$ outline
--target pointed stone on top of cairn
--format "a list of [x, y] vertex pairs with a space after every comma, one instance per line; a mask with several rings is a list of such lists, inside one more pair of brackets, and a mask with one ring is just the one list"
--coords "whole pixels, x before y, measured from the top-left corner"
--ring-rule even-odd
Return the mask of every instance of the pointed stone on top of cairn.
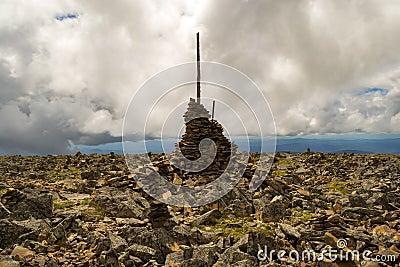
[[204, 118], [208, 119], [211, 117], [209, 113], [205, 107], [203, 105], [196, 102], [195, 99], [191, 98], [190, 99], [187, 110], [183, 116], [184, 118], [185, 124], [187, 124], [191, 121], [198, 118]]

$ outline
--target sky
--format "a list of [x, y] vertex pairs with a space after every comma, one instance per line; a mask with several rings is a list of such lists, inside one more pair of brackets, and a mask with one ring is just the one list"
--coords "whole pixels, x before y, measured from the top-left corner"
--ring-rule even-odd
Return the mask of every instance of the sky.
[[[195, 33], [200, 31], [202, 59], [227, 64], [244, 73], [256, 83], [268, 100], [275, 122], [277, 134], [284, 136], [365, 133], [400, 133], [400, 15], [400, 1], [283, 1], [181, 0], [170, 1], [152, 0], [148, 1], [120, 0], [115, 1], [93, 0], [1, 0], [0, 5], [0, 151], [6, 154], [32, 153], [37, 154], [66, 154], [73, 145], [97, 145], [121, 140], [123, 118], [131, 97], [148, 78], [168, 67], [195, 60]], [[217, 115], [222, 119], [229, 117], [221, 109]], [[244, 134], [233, 130], [229, 134]]]

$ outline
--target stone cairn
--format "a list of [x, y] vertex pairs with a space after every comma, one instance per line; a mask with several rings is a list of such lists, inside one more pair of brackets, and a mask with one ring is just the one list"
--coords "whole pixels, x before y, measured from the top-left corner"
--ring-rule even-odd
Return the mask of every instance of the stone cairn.
[[[181, 140], [175, 144], [175, 149], [172, 153], [159, 155], [148, 153], [148, 155], [133, 155], [127, 159], [133, 162], [138, 162], [140, 157], [149, 157], [150, 162], [143, 165], [138, 165], [134, 172], [135, 176], [140, 177], [138, 184], [146, 190], [151, 192], [156, 199], [167, 199], [181, 190], [180, 186], [197, 189], [203, 186], [203, 191], [211, 193], [204, 196], [212, 199], [215, 192], [212, 191], [215, 185], [212, 182], [219, 178], [218, 186], [225, 188], [236, 185], [237, 181], [238, 170], [244, 170], [247, 164], [248, 158], [242, 159], [243, 157], [237, 149], [237, 145], [231, 142], [224, 136], [222, 125], [215, 120], [210, 118], [210, 114], [202, 104], [198, 103], [193, 99], [190, 99], [187, 110], [184, 114], [185, 132], [182, 136]], [[164, 214], [165, 220], [152, 222], [155, 226], [164, 225], [168, 220], [168, 210], [164, 203], [159, 203], [151, 212], [157, 217], [162, 216], [159, 214]], [[183, 198], [182, 201], [188, 200], [187, 203], [192, 203], [190, 197], [187, 199]], [[182, 203], [181, 200], [176, 199], [177, 203]], [[177, 185], [171, 188], [170, 183]], [[204, 145], [204, 139], [208, 144]]]
[[[210, 163], [206, 169], [195, 172], [182, 171], [178, 174], [185, 180], [193, 181], [194, 185], [202, 185], [210, 182], [219, 177], [227, 167], [232, 153], [236, 151], [237, 145], [233, 144], [224, 136], [222, 125], [215, 120], [210, 119], [210, 114], [203, 105], [198, 103], [192, 98], [191, 98], [188, 105], [188, 108], [183, 117], [186, 125], [186, 129], [180, 142], [176, 143], [176, 149], [171, 155], [171, 160], [174, 164], [179, 163], [175, 161], [180, 151], [187, 160], [193, 161], [201, 159], [195, 167], [201, 166], [205, 161]], [[201, 141], [206, 138], [210, 139], [215, 143], [216, 154], [215, 158], [210, 158], [210, 155], [203, 158], [199, 149]], [[189, 183], [187, 186], [191, 186]]]

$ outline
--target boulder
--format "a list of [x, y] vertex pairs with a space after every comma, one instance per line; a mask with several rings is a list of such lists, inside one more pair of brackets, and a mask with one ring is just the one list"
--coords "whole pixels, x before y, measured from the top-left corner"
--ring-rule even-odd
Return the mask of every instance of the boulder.
[[111, 187], [104, 187], [96, 190], [95, 195], [93, 201], [100, 208], [104, 211], [106, 215], [110, 217], [129, 218], [133, 218], [142, 219], [146, 218], [150, 211], [150, 206], [149, 202], [138, 193], [129, 188], [123, 189]]
[[279, 250], [277, 242], [271, 237], [265, 235], [265, 234], [258, 232], [251, 232], [249, 233], [244, 235], [231, 247], [240, 249], [241, 251], [253, 256], [257, 255], [257, 251], [264, 249], [266, 245], [269, 249]]
[[157, 228], [165, 226], [169, 223], [169, 219], [172, 217], [169, 212], [168, 207], [166, 204], [156, 200], [151, 201], [151, 207], [150, 212], [148, 215], [150, 221], [153, 227], [153, 228]]
[[247, 254], [248, 253], [243, 252], [236, 247], [231, 247], [227, 249], [219, 256], [219, 258], [217, 262], [216, 262], [214, 266], [231, 266], [231, 264], [234, 264], [238, 262], [245, 261], [248, 263], [253, 264], [250, 266], [256, 266], [258, 262], [257, 258], [255, 256]]
[[13, 258], [19, 261], [27, 261], [33, 258], [35, 254], [36, 253], [31, 250], [21, 246], [15, 246], [15, 247], [12, 252], [11, 255]]
[[150, 247], [138, 244], [132, 244], [134, 245], [129, 246], [128, 250], [129, 250], [131, 255], [138, 257], [144, 261], [148, 261], [155, 258], [156, 256], [156, 250]]
[[44, 233], [49, 232], [50, 228], [48, 224], [44, 221], [31, 218], [32, 219], [21, 221], [13, 221], [9, 219], [0, 219], [0, 248], [5, 248], [9, 246], [23, 241], [27, 239], [36, 240]]
[[291, 238], [299, 239], [301, 236], [301, 235], [297, 229], [292, 226], [288, 224], [280, 223], [279, 226], [283, 233], [287, 236]]
[[197, 262], [201, 262], [203, 265], [201, 266], [211, 266], [218, 260], [218, 256], [222, 251], [216, 244], [210, 243], [208, 244], [201, 245], [199, 246], [194, 248], [192, 258], [196, 260]]
[[34, 190], [25, 192], [12, 188], [7, 188], [5, 192], [0, 196], [0, 199], [2, 204], [0, 210], [0, 219], [3, 218], [9, 217], [15, 220], [26, 220], [32, 217], [38, 219], [50, 218], [53, 213], [53, 198], [52, 194], [48, 192], [34, 191]]
[[258, 199], [255, 199], [254, 202], [255, 213], [259, 216], [262, 221], [267, 222], [274, 222], [278, 221], [288, 215], [289, 215], [290, 210], [288, 208], [291, 202], [282, 195], [274, 196], [270, 201], [270, 195], [266, 195]]

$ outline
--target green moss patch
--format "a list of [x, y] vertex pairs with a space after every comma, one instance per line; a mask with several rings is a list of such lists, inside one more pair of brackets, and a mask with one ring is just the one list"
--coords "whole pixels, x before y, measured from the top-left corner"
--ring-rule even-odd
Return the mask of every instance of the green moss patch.
[[350, 194], [350, 190], [345, 187], [351, 183], [348, 181], [341, 181], [333, 180], [325, 185], [325, 187], [331, 191], [343, 193], [341, 194]]
[[238, 241], [243, 235], [253, 232], [259, 232], [264, 234], [267, 236], [272, 236], [274, 231], [272, 225], [253, 220], [252, 218], [236, 218], [238, 219], [220, 218], [222, 219], [216, 220], [215, 225], [211, 226], [205, 226], [201, 225], [197, 227], [204, 231], [218, 233], [215, 237], [217, 239], [221, 237], [226, 237], [230, 236], [233, 237], [234, 242]]

